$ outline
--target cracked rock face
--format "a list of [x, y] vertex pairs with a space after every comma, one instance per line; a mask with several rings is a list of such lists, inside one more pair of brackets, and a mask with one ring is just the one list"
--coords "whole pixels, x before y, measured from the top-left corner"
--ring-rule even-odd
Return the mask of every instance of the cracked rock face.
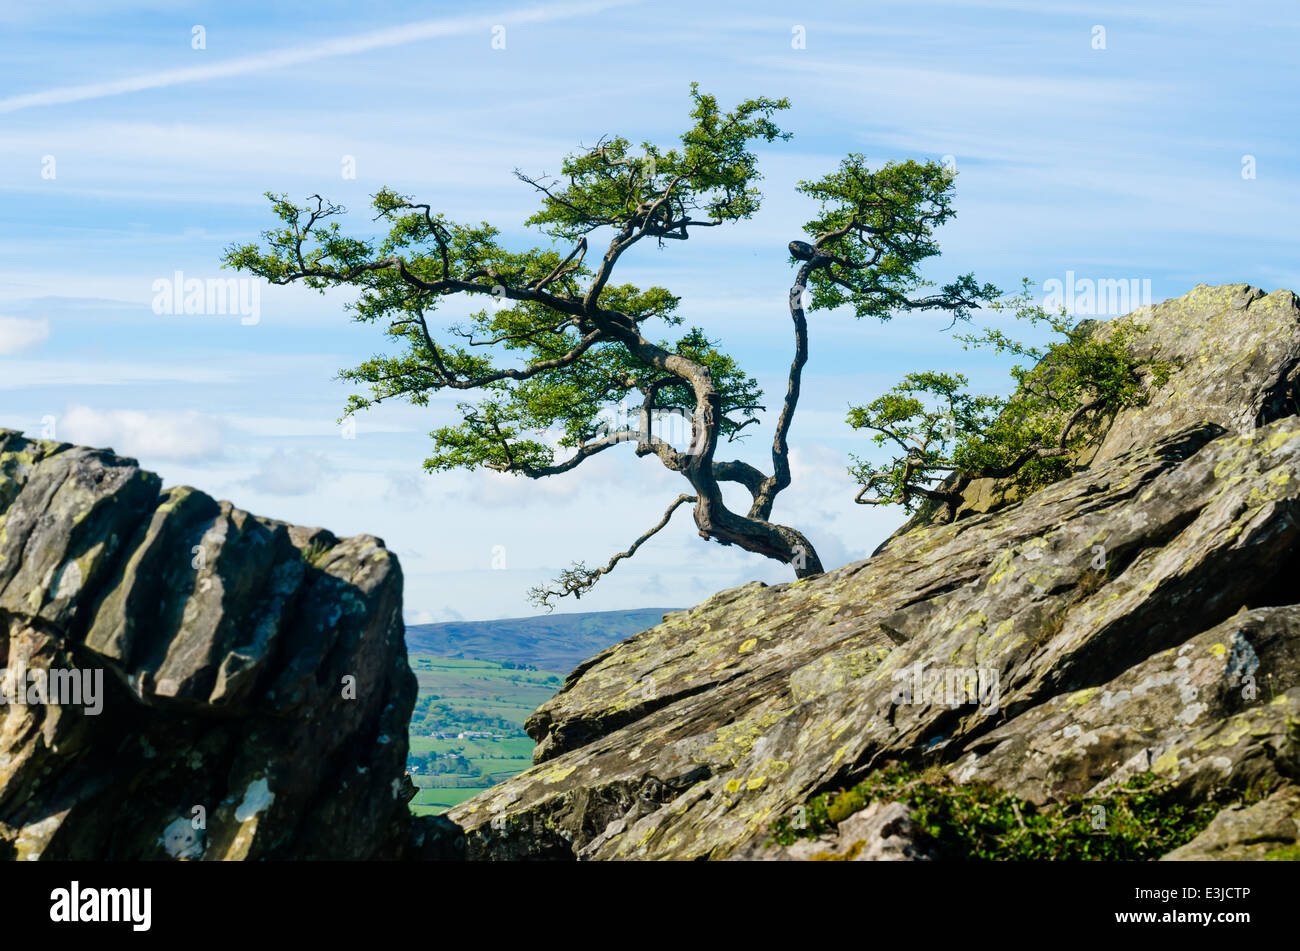
[[[786, 585], [744, 585], [677, 614], [583, 664], [527, 724], [537, 744], [534, 767], [455, 808], [448, 816], [465, 831], [471, 858], [791, 858], [766, 842], [769, 825], [818, 793], [851, 784], [892, 760], [940, 765], [958, 782], [984, 781], [1039, 803], [1106, 790], [1136, 773], [1154, 771], [1183, 800], [1248, 793], [1279, 796], [1224, 816], [1186, 847], [1206, 856], [1233, 853], [1254, 816], [1294, 815], [1288, 791], [1300, 776], [1300, 430], [1294, 393], [1300, 349], [1300, 308], [1294, 295], [1237, 285], [1205, 288], [1131, 316], [1147, 325], [1144, 342], [1178, 364], [1164, 388], [1102, 429], [1074, 474], [1019, 501], [988, 488], [952, 525], [911, 523], [868, 560]], [[922, 857], [877, 832], [859, 837], [868, 856]], [[1291, 827], [1269, 817], [1277, 849]], [[842, 826], [835, 850], [853, 847]]]
[[161, 489], [158, 477], [107, 451], [34, 440], [0, 430], [0, 666], [6, 669], [8, 703], [0, 707], [0, 857], [19, 859], [247, 859], [396, 857], [409, 843], [406, 727], [417, 690], [402, 641], [400, 567], [380, 540], [366, 535], [347, 539], [254, 516], [187, 487]]

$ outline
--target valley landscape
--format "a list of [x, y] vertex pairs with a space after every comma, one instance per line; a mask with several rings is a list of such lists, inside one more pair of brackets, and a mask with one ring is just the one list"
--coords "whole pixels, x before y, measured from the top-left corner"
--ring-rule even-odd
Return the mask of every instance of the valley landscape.
[[522, 729], [528, 716], [559, 689], [568, 671], [587, 657], [661, 621], [664, 610], [642, 610], [550, 615], [533, 618], [407, 626], [406, 633], [409, 661], [420, 686], [410, 724], [408, 768], [419, 791], [410, 806], [414, 815], [436, 815], [531, 766], [533, 742]]

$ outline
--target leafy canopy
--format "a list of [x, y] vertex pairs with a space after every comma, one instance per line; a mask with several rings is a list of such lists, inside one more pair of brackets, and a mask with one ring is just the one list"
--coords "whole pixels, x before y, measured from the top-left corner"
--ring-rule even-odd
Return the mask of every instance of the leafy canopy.
[[825, 266], [813, 269], [808, 280], [813, 309], [829, 309], [850, 304], [858, 318], [871, 316], [887, 321], [895, 312], [938, 308], [950, 311], [955, 320], [968, 318], [971, 310], [997, 298], [1000, 290], [991, 284], [980, 285], [969, 273], [942, 287], [938, 293], [920, 297], [911, 296], [916, 290], [935, 286], [921, 277], [919, 267], [925, 260], [940, 253], [934, 230], [956, 215], [952, 207], [955, 174], [936, 162], [890, 162], [876, 170], [870, 169], [864, 156], [853, 152], [840, 162], [839, 169], [816, 181], [801, 181], [796, 188], [820, 203], [820, 213], [806, 224], [806, 232], [817, 235], [816, 254], [827, 259]]
[[[388, 224], [388, 234], [378, 238], [344, 236], [335, 218], [345, 210], [318, 198], [300, 207], [283, 195], [267, 194], [281, 226], [263, 233], [264, 243], [228, 247], [225, 264], [280, 284], [299, 280], [320, 291], [347, 285], [362, 291], [349, 308], [357, 321], [384, 324], [397, 352], [377, 354], [339, 375], [362, 386], [346, 403], [345, 416], [394, 398], [422, 406], [444, 390], [476, 390], [474, 400], [458, 403], [461, 422], [435, 430], [426, 469], [486, 467], [534, 475], [554, 469], [557, 448], [581, 448], [610, 435], [610, 419], [635, 415], [627, 410], [653, 390], [655, 413], [690, 413], [696, 404], [685, 381], [653, 365], [628, 346], [628, 337], [655, 325], [679, 326], [678, 298], [665, 288], [609, 283], [611, 255], [640, 238], [685, 239], [690, 229], [749, 218], [759, 206], [756, 161], [750, 143], [789, 138], [770, 118], [789, 101], [753, 98], [724, 114], [715, 99], [691, 86], [693, 123], [672, 150], [642, 142], [639, 157], [624, 138], [611, 138], [565, 157], [558, 178], [518, 176], [541, 193], [541, 208], [527, 221], [555, 239], [578, 241], [570, 252], [551, 246], [509, 251], [492, 225], [459, 223], [387, 188], [373, 196], [374, 218]], [[755, 419], [762, 395], [755, 380], [698, 327], [652, 340], [658, 347], [707, 368], [720, 395], [718, 435], [730, 440]], [[491, 302], [438, 332], [430, 317], [447, 295], [477, 295]], [[587, 236], [602, 228], [616, 235], [606, 260], [595, 268], [585, 263]]]
[[606, 138], [592, 148], [567, 156], [557, 179], [535, 178], [516, 172], [517, 176], [543, 191], [543, 208], [526, 221], [556, 238], [577, 239], [602, 226], [619, 229], [650, 209], [659, 224], [653, 235], [661, 239], [686, 239], [689, 227], [708, 226], [749, 218], [759, 208], [760, 194], [755, 183], [762, 178], [756, 167], [756, 157], [748, 148], [752, 141], [788, 140], [792, 134], [781, 130], [771, 119], [772, 113], [789, 108], [789, 99], [756, 98], [745, 101], [726, 115], [720, 111], [716, 97], [701, 93], [694, 82], [691, 87], [693, 125], [681, 136], [681, 147], [665, 150], [650, 142], [641, 142], [639, 155], [633, 154], [630, 141], [622, 137]]

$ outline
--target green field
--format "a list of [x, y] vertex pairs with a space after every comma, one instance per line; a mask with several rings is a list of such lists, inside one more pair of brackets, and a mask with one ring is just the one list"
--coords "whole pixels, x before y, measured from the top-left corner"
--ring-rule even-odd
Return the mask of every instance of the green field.
[[[419, 693], [411, 720], [408, 765], [419, 792], [410, 807], [415, 814], [438, 814], [530, 766], [533, 742], [522, 730], [523, 721], [561, 686], [562, 676], [553, 672], [508, 667], [505, 663], [411, 653], [408, 658], [419, 684]], [[489, 735], [459, 736], [464, 733]]]

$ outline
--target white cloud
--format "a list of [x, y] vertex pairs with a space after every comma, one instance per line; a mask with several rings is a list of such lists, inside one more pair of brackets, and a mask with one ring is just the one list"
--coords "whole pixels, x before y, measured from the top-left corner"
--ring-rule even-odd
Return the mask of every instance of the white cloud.
[[305, 450], [287, 451], [278, 449], [265, 459], [257, 472], [242, 483], [257, 491], [273, 495], [306, 495], [316, 490], [322, 479], [332, 469], [324, 454]]
[[0, 316], [0, 355], [15, 354], [45, 341], [49, 335], [48, 321], [44, 318], [36, 319], [29, 319]]
[[74, 405], [56, 422], [58, 439], [98, 447], [110, 447], [118, 453], [138, 458], [147, 466], [154, 460], [191, 461], [214, 458], [221, 455], [223, 446], [223, 426], [217, 418], [195, 411], [177, 412], [145, 412], [122, 410], [98, 411], [85, 406]]

